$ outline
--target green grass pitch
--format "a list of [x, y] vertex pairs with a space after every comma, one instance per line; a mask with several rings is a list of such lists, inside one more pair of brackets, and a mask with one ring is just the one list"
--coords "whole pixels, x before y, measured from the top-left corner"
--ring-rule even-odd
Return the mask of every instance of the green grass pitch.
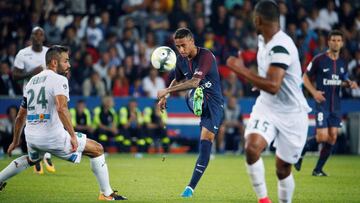
[[[107, 157], [107, 161], [110, 173], [111, 185], [122, 194], [128, 197], [130, 202], [218, 202], [222, 203], [229, 202], [256, 202], [256, 198], [245, 170], [244, 156], [224, 155], [216, 155], [215, 159], [211, 160], [208, 168], [197, 188], [192, 199], [181, 199], [180, 194], [190, 179], [197, 156], [193, 155], [167, 155], [165, 159], [160, 155], [147, 155], [141, 159], [137, 159], [132, 155], [111, 155]], [[84, 157], [81, 164], [77, 165], [54, 158], [57, 173], [53, 174], [46, 173], [41, 176], [33, 174], [34, 169], [30, 168], [13, 178], [7, 181], [8, 184], [4, 191], [0, 193], [0, 203], [11, 202], [17, 203], [26, 202], [97, 202], [98, 192], [98, 185], [91, 171], [88, 158]], [[360, 156], [332, 156], [325, 167], [325, 171], [329, 174], [329, 177], [312, 177], [311, 172], [316, 160], [317, 156], [307, 156], [303, 163], [303, 168], [301, 172], [293, 171], [296, 183], [296, 188], [293, 202], [305, 203], [310, 202], [360, 202]], [[266, 168], [266, 178], [269, 195], [273, 202], [277, 202], [277, 181], [275, 175], [274, 156], [263, 156]], [[6, 158], [0, 161], [0, 169], [4, 168], [12, 159]]]

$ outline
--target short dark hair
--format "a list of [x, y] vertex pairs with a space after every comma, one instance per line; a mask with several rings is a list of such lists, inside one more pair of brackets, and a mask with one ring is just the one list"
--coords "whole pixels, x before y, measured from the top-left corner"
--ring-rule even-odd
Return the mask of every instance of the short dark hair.
[[331, 31], [330, 31], [328, 35], [328, 39], [329, 41], [331, 37], [334, 36], [341, 36], [342, 40], [344, 37], [344, 35], [342, 31], [336, 29]]
[[255, 6], [255, 12], [262, 16], [266, 20], [274, 22], [275, 21], [279, 21], [280, 13], [278, 4], [275, 1], [271, 0], [260, 0]]
[[187, 38], [185, 37], [193, 38], [193, 33], [187, 28], [180, 28], [176, 30], [174, 35], [174, 39], [178, 39]]
[[46, 65], [50, 64], [51, 60], [55, 58], [58, 59], [60, 58], [61, 53], [67, 52], [66, 53], [70, 50], [67, 47], [59, 45], [54, 45], [50, 47], [46, 53], [46, 57], [45, 55], [46, 61]]

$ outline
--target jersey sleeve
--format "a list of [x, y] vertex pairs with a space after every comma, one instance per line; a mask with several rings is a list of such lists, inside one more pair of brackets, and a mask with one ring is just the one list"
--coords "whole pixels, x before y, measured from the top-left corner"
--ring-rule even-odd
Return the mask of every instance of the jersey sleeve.
[[70, 101], [69, 92], [69, 87], [67, 78], [63, 77], [60, 77], [59, 80], [59, 82], [54, 84], [54, 96], [61, 95], [63, 95], [67, 97], [68, 101]]
[[278, 45], [276, 46], [274, 46], [270, 51], [269, 55], [270, 61], [270, 65], [275, 66], [281, 68], [285, 70], [288, 68], [291, 63], [291, 57], [289, 52], [284, 46]]
[[316, 74], [319, 67], [318, 57], [316, 57], [308, 64], [307, 69], [307, 70], [306, 74], [310, 77], [314, 77]]
[[201, 55], [200, 56], [199, 63], [198, 67], [199, 67], [197, 71], [193, 74], [193, 77], [203, 79], [207, 73], [211, 70], [212, 63], [214, 62], [215, 58], [211, 52], [209, 51], [203, 51]]
[[25, 67], [25, 63], [23, 58], [23, 54], [21, 50], [16, 56], [14, 62], [14, 67], [17, 67], [19, 69], [24, 69]]

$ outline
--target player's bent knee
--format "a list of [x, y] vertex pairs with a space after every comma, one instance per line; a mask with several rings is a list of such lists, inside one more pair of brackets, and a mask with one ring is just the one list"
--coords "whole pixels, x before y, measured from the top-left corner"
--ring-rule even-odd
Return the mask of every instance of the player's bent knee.
[[262, 150], [260, 146], [256, 144], [247, 144], [245, 147], [245, 152], [247, 157], [251, 157], [255, 159], [258, 159], [260, 156]]
[[104, 149], [102, 145], [98, 143], [96, 145], [96, 152], [99, 157], [101, 155], [104, 154]]
[[285, 168], [277, 168], [276, 170], [276, 174], [278, 178], [279, 180], [280, 178], [280, 180], [285, 178], [289, 176], [291, 172], [291, 168], [287, 168], [289, 167]]

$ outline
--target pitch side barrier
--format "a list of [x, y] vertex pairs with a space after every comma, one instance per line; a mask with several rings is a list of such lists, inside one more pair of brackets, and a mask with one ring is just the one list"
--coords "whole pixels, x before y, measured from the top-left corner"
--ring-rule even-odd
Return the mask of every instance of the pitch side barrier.
[[[167, 102], [168, 106], [167, 110], [168, 114], [167, 129], [170, 136], [176, 136], [193, 139], [198, 139], [200, 129], [198, 125], [199, 123], [199, 118], [190, 113], [183, 98], [169, 98]], [[356, 112], [360, 112], [360, 99], [343, 99], [341, 102], [342, 108], [343, 120], [346, 124], [347, 118], [347, 114]], [[75, 107], [77, 101], [82, 99], [86, 102], [87, 106], [90, 110], [101, 104], [101, 98], [97, 97], [90, 97], [72, 96], [68, 107]], [[22, 98], [20, 97], [14, 98], [0, 97], [0, 118], [6, 118], [6, 109], [12, 105], [19, 106]], [[243, 98], [238, 100], [244, 120], [245, 124], [250, 116], [251, 109], [255, 102], [255, 98]], [[148, 106], [153, 106], [156, 100], [147, 98], [137, 98], [138, 106], [141, 110]], [[121, 107], [126, 105], [131, 98], [129, 97], [114, 98], [115, 104], [115, 109], [118, 111]], [[310, 121], [309, 135], [314, 135], [315, 117], [312, 111], [309, 115]], [[309, 101], [310, 106], [314, 107], [315, 103], [311, 98]]]

